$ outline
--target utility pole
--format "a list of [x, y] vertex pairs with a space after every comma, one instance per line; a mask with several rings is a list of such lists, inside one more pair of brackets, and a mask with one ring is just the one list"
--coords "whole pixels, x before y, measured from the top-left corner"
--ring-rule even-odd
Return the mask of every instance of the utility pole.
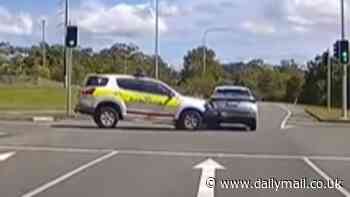
[[206, 66], [207, 60], [206, 62], [207, 57], [207, 53], [206, 40], [207, 35], [209, 32], [209, 30], [206, 30], [203, 35], [202, 41], [203, 49], [203, 77], [205, 76], [206, 70], [207, 64]]
[[155, 78], [158, 79], [159, 79], [159, 4], [158, 0], [155, 0]]
[[330, 50], [328, 49], [326, 53], [328, 54], [327, 57], [327, 105], [328, 111], [331, 111], [331, 106], [332, 100], [331, 96], [332, 92], [332, 84], [331, 80], [332, 76], [331, 69], [331, 61]]
[[207, 37], [209, 33], [216, 32], [233, 32], [235, 31], [231, 28], [227, 27], [217, 27], [215, 28], [209, 28], [205, 30], [202, 36], [203, 54], [202, 60], [203, 68], [203, 76], [205, 75], [207, 68]]
[[[347, 64], [343, 64], [343, 117], [346, 121], [348, 119], [348, 115], [347, 111], [348, 109], [347, 96], [348, 98], [347, 91]], [[341, 36], [341, 40], [345, 40], [345, 23], [344, 18], [345, 18], [344, 4], [344, 0], [340, 0], [341, 2]]]
[[42, 66], [45, 67], [46, 65], [46, 22], [44, 18], [42, 21]]

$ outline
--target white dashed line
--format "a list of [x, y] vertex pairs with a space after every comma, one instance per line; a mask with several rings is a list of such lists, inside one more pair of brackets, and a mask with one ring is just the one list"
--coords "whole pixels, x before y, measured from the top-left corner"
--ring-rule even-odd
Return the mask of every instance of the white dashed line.
[[58, 184], [81, 172], [106, 160], [112, 157], [117, 154], [118, 154], [118, 151], [114, 151], [107, 154], [80, 167], [61, 176], [39, 187], [21, 196], [24, 197], [32, 197], [37, 195]]
[[[309, 159], [310, 158], [305, 157], [304, 156], [303, 161], [316, 172], [326, 180], [329, 181], [333, 182], [331, 178], [332, 177], [330, 177], [320, 168]], [[350, 192], [345, 189], [344, 187], [339, 187], [341, 188], [335, 188], [340, 192], [346, 197], [350, 197]]]
[[0, 146], [0, 149], [7, 149], [21, 151], [36, 151], [51, 152], [55, 152], [80, 153], [106, 153], [114, 151], [115, 150], [109, 149], [87, 149], [69, 148], [63, 148], [45, 147], [41, 147], [23, 146]]
[[1, 132], [0, 133], [0, 137], [3, 136], [9, 135], [7, 133]]

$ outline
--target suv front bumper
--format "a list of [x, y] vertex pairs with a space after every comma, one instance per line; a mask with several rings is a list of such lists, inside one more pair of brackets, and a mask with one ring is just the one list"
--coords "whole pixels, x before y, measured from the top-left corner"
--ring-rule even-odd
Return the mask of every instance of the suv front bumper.
[[249, 124], [252, 120], [256, 120], [257, 118], [257, 114], [253, 112], [246, 112], [226, 111], [221, 111], [214, 109], [207, 109], [204, 115], [205, 122], [208, 123], [238, 123]]

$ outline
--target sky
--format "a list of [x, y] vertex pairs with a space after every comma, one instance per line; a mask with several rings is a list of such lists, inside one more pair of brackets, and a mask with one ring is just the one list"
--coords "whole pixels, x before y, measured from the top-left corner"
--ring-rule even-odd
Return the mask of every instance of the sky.
[[[159, 0], [160, 6], [160, 54], [169, 63], [179, 68], [187, 51], [202, 44], [204, 32], [209, 31], [206, 37], [207, 45], [216, 51], [218, 59], [222, 62], [229, 62], [246, 61], [252, 58], [261, 58], [271, 63], [278, 63], [282, 59], [288, 59], [295, 58], [299, 63], [303, 63], [332, 46], [336, 39], [340, 37], [339, 16], [339, 0]], [[81, 47], [91, 47], [97, 50], [108, 47], [117, 42], [134, 43], [147, 53], [152, 54], [154, 50], [154, 27], [155, 21], [154, 0], [70, 0], [70, 17], [71, 23], [79, 26], [79, 38]], [[14, 45], [27, 46], [38, 44], [41, 39], [41, 20], [45, 19], [47, 23], [46, 37], [49, 44], [62, 43], [63, 39], [63, 0], [1, 0], [0, 5], [0, 41], [7, 41]], [[346, 12], [346, 33], [350, 33], [349, 13]], [[345, 0], [347, 9], [349, 0]]]

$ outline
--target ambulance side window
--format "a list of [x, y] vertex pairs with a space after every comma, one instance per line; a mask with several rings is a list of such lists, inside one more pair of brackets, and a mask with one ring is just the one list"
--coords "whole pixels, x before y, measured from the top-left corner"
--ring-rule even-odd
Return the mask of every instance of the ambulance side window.
[[126, 79], [117, 79], [117, 83], [119, 87], [125, 90], [129, 90], [133, 91], [144, 92], [144, 88], [142, 86], [142, 82], [138, 81], [140, 80]]
[[149, 81], [143, 81], [143, 88], [146, 93], [154, 94], [159, 95], [165, 96], [168, 95], [169, 90], [160, 84], [155, 82]]

